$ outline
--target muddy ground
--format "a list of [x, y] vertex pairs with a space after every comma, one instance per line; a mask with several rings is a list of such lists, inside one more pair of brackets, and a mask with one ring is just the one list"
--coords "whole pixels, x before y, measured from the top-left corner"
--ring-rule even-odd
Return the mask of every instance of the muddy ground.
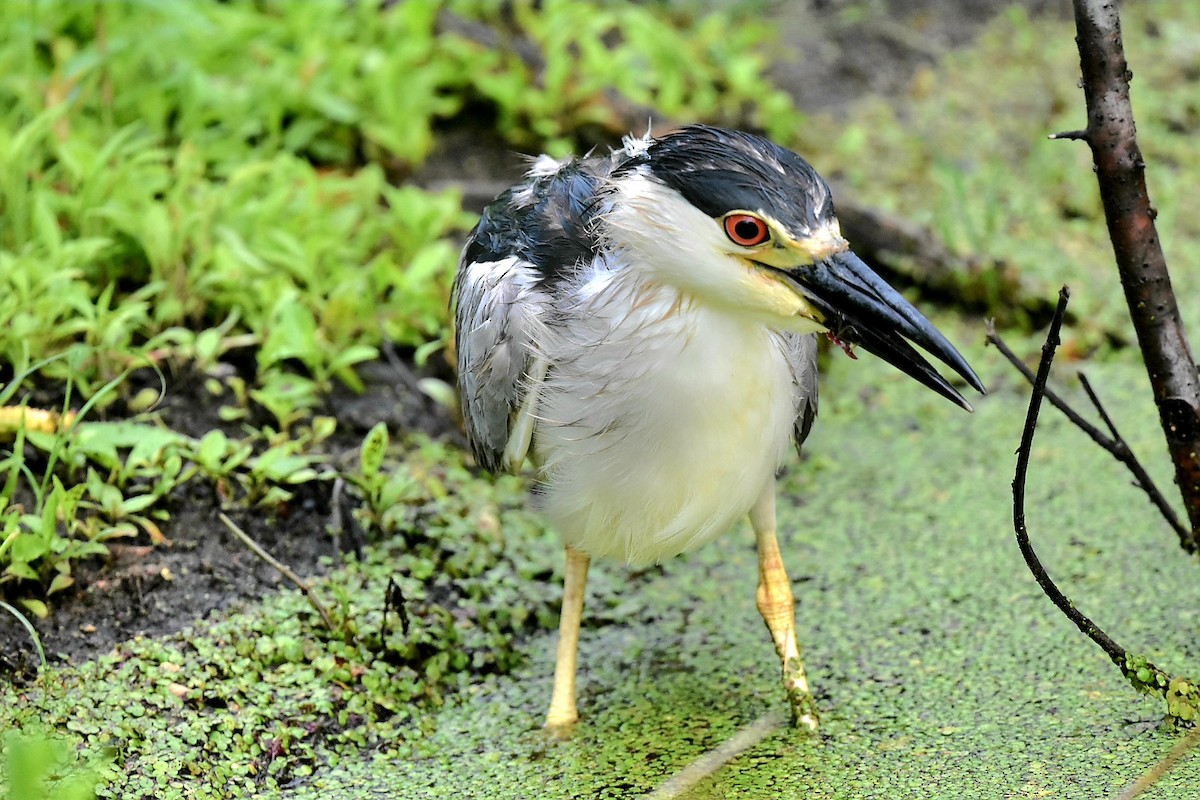
[[[140, 541], [113, 546], [111, 558], [79, 566], [75, 587], [54, 597], [50, 618], [34, 622], [48, 657], [53, 661], [74, 661], [93, 657], [132, 637], [167, 633], [280, 586], [283, 578], [232, 538], [217, 518], [222, 499], [198, 480], [172, 500], [170, 521], [162, 527], [172, 545], [157, 548]], [[838, 112], [866, 94], [899, 95], [915, 70], [965, 42], [1004, 5], [988, 0], [811, 0], [807, 7], [781, 2], [772, 13], [786, 42], [800, 57], [776, 67], [776, 77], [805, 110]], [[366, 394], [333, 397], [324, 411], [338, 418], [338, 432], [329, 446], [351, 458], [364, 433], [379, 420], [387, 421], [395, 434], [414, 430], [462, 441], [447, 412], [414, 389], [411, 368], [383, 362], [365, 367]], [[349, 513], [336, 514], [331, 502], [332, 481], [301, 491], [282, 517], [246, 510], [230, 511], [236, 522], [269, 551], [302, 573], [321, 572], [321, 559], [357, 547], [354, 530], [331, 531], [335, 519], [350, 520]], [[517, 176], [523, 166], [502, 143], [478, 135], [477, 125], [470, 119], [447, 126], [436, 154], [414, 179], [425, 186], [462, 185], [468, 209], [481, 208], [495, 188]], [[165, 425], [193, 436], [224, 425], [216, 414], [222, 400], [207, 393], [202, 376], [186, 373], [170, 377], [165, 403], [158, 412]], [[37, 654], [28, 633], [9, 614], [0, 614], [0, 676], [19, 681], [32, 677], [37, 667]], [[1063, 13], [1063, 4], [1043, 0], [1023, 0], [1034, 14]]]

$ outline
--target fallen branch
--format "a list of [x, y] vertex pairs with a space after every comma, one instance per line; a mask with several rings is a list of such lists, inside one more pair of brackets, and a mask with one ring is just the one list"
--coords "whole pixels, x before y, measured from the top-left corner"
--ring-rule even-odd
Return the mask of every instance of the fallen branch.
[[283, 563], [274, 558], [223, 512], [218, 512], [218, 517], [231, 533], [260, 558], [274, 568], [295, 585], [306, 598], [319, 615], [330, 632], [352, 638], [352, 633], [347, 629], [336, 626], [330, 614], [307, 582]]
[[1017, 322], [1015, 311], [1022, 312], [1035, 327], [1045, 324], [1053, 312], [1053, 305], [1047, 302], [1040, 293], [1023, 284], [1018, 271], [997, 260], [973, 256], [962, 256], [952, 253], [932, 230], [910, 220], [858, 203], [842, 187], [834, 186], [838, 217], [843, 233], [858, 255], [887, 277], [918, 286], [925, 297], [941, 298], [965, 309], [993, 313], [999, 311], [1011, 315], [1005, 322]]
[[714, 774], [730, 761], [757, 744], [782, 727], [784, 721], [781, 714], [772, 712], [759, 718], [713, 749], [703, 754], [651, 793], [643, 796], [642, 800], [674, 800], [685, 795], [701, 781]]
[[1035, 378], [1019, 447], [1013, 484], [1013, 521], [1018, 546], [1027, 565], [1041, 589], [1067, 618], [1105, 652], [1138, 692], [1159, 695], [1166, 700], [1168, 717], [1179, 723], [1192, 725], [1200, 714], [1200, 688], [1195, 681], [1180, 677], [1173, 678], [1144, 657], [1127, 651], [1089, 618], [1058, 588], [1044, 568], [1031, 545], [1025, 519], [1025, 490], [1033, 438], [1055, 350], [1060, 342], [1059, 335], [1069, 298], [1069, 290], [1064, 286], [1060, 292], [1059, 301], [1048, 332]]

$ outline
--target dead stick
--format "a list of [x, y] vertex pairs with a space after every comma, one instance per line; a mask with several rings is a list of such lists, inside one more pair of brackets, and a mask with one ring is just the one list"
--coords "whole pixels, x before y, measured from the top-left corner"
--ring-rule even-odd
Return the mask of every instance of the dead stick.
[[[329, 613], [306, 581], [284, 564], [273, 557], [238, 526], [223, 512], [218, 512], [219, 519], [229, 530], [253, 552], [283, 575], [295, 585], [307, 599], [320, 616], [328, 630], [332, 633], [338, 633], [339, 629], [334, 623]], [[349, 635], [347, 631], [341, 630], [344, 634]]]
[[1032, 548], [1025, 521], [1025, 487], [1032, 445], [1041, 403], [1046, 391], [1046, 386], [1069, 296], [1068, 288], [1063, 286], [1035, 377], [1026, 420], [1017, 454], [1017, 462], [1013, 484], [1013, 503], [1014, 527], [1019, 547], [1028, 567], [1043, 591], [1067, 618], [1105, 652], [1130, 683], [1140, 692], [1157, 694], [1167, 700], [1168, 715], [1188, 724], [1198, 716], [1197, 707], [1200, 702], [1200, 692], [1195, 681], [1184, 678], [1175, 679], [1143, 657], [1129, 653], [1079, 610], [1071, 600], [1065, 596], [1049, 576]]
[[1018, 545], [1028, 567], [1043, 591], [1068, 619], [1090, 638], [1119, 666], [1124, 666], [1126, 651], [1086, 616], [1062, 593], [1043, 567], [1031, 545], [1025, 520], [1025, 489], [1031, 451], [1042, 399], [1046, 392], [1046, 384], [1056, 348], [1060, 342], [1059, 335], [1069, 297], [1069, 289], [1065, 286], [1060, 290], [1059, 301], [1042, 350], [1042, 355], [1036, 375], [1019, 447], [1013, 485], [1013, 503], [1014, 527]]
[[696, 759], [654, 791], [644, 796], [642, 800], [673, 800], [682, 796], [702, 780], [714, 774], [727, 763], [748, 749], [758, 744], [783, 725], [782, 713], [772, 712], [761, 717], [737, 732], [732, 737]]
[[1131, 785], [1115, 798], [1115, 800], [1132, 800], [1148, 789], [1161, 778], [1184, 756], [1200, 743], [1200, 727], [1191, 731], [1173, 747], [1163, 759], [1148, 769]]

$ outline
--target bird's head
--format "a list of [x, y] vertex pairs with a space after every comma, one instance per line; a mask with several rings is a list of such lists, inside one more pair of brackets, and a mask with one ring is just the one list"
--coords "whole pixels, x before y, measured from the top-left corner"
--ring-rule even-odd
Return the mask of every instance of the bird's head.
[[702, 302], [762, 320], [771, 326], [800, 331], [828, 331], [843, 343], [858, 344], [945, 397], [970, 410], [970, 405], [908, 342], [912, 341], [945, 363], [982, 394], [984, 387], [964, 358], [926, 318], [855, 255], [841, 234], [828, 185], [803, 158], [759, 136], [706, 126], [689, 126], [658, 139], [626, 140], [627, 159], [610, 174], [610, 201], [603, 213], [607, 246], [626, 252], [629, 264], [648, 273], [647, 278], [678, 288]]

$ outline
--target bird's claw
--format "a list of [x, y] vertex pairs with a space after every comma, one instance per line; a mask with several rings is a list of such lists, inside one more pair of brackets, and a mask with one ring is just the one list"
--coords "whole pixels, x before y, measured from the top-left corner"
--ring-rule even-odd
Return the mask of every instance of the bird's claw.
[[570, 739], [575, 729], [574, 721], [559, 723], [551, 723], [548, 719], [543, 726], [543, 730], [550, 739], [557, 741], [565, 741]]
[[819, 720], [815, 701], [809, 689], [802, 662], [798, 659], [787, 659], [784, 663], [783, 681], [794, 727], [816, 732], [819, 727]]
[[819, 720], [817, 715], [815, 702], [811, 694], [806, 691], [796, 691], [788, 690], [788, 701], [791, 712], [793, 727], [810, 731], [815, 733], [819, 728]]

